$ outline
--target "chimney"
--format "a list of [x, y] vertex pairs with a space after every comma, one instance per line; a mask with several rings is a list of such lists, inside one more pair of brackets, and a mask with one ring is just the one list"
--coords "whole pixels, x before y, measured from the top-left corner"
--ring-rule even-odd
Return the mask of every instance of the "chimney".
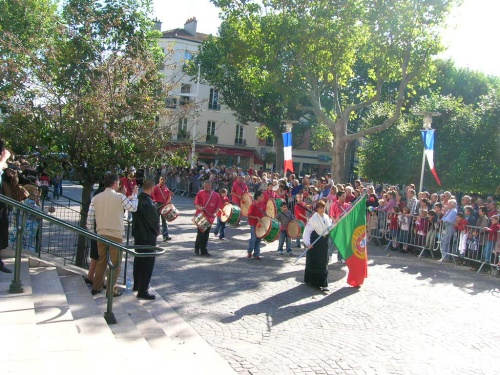
[[162, 31], [161, 30], [162, 23], [159, 19], [155, 18], [154, 20], [153, 18], [154, 26], [154, 30]]
[[194, 17], [192, 17], [185, 22], [184, 26], [184, 30], [193, 36], [196, 36], [197, 22], [196, 18]]

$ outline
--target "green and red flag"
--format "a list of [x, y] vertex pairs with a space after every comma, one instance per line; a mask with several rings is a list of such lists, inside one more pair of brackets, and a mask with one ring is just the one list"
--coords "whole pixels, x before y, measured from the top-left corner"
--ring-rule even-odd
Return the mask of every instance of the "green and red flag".
[[354, 287], [361, 286], [367, 276], [367, 255], [366, 232], [366, 195], [364, 195], [355, 204], [339, 221], [330, 233], [332, 239], [345, 260], [349, 270], [347, 279], [347, 283]]

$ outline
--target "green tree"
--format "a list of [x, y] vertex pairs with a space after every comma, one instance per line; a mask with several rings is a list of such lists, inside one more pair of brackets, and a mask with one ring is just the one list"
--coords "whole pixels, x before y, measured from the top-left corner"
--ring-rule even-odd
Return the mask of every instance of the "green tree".
[[[7, 67], [6, 71], [17, 73], [2, 76], [2, 84], [17, 90], [1, 90], [0, 99], [6, 116], [1, 134], [16, 147], [26, 151], [63, 152], [67, 154], [77, 176], [83, 183], [81, 227], [85, 225], [86, 215], [91, 196], [91, 186], [101, 179], [105, 172], [117, 167], [148, 163], [162, 155], [169, 139], [170, 130], [168, 126], [159, 126], [157, 119], [163, 106], [168, 90], [158, 69], [165, 56], [156, 44], [160, 33], [154, 30], [150, 17], [151, 5], [149, 1], [129, 0], [108, 0], [97, 2], [90, 0], [68, 0], [60, 11], [46, 15], [51, 22], [30, 22], [24, 36], [9, 23], [2, 24], [1, 52], [2, 66]], [[47, 24], [58, 26], [51, 28], [50, 42], [33, 45], [28, 37], [37, 33], [38, 28]], [[17, 20], [19, 8], [6, 8], [13, 12], [2, 20]], [[29, 9], [36, 9], [43, 1], [23, 1]], [[84, 255], [79, 245], [77, 260], [78, 265], [84, 264]], [[42, 35], [49, 34], [44, 28]]]
[[[403, 0], [399, 1], [355, 0], [332, 1], [326, 0], [273, 0], [264, 2], [262, 7], [253, 1], [211, 0], [222, 9], [223, 25], [228, 22], [238, 22], [238, 26], [233, 28], [234, 33], [241, 36], [241, 43], [231, 51], [235, 68], [242, 62], [241, 56], [262, 68], [261, 74], [267, 74], [266, 63], [274, 59], [281, 69], [281, 76], [277, 72], [271, 76], [282, 77], [278, 81], [281, 86], [270, 86], [277, 92], [284, 87], [290, 92], [305, 94], [309, 102], [309, 106], [320, 123], [325, 124], [333, 135], [332, 148], [332, 174], [337, 181], [347, 179], [346, 157], [348, 144], [365, 136], [387, 129], [398, 120], [401, 115], [407, 90], [427, 84], [433, 56], [442, 50], [439, 35], [444, 20], [455, 0]], [[396, 87], [389, 96], [394, 106], [394, 111], [380, 123], [361, 131], [347, 132], [349, 123], [357, 114], [383, 98], [383, 91], [392, 85]], [[357, 75], [356, 68], [362, 62], [367, 68], [362, 76]], [[261, 35], [278, 40], [279, 44], [269, 43]], [[267, 28], [257, 26], [273, 25]], [[355, 101], [352, 95], [356, 91]]]

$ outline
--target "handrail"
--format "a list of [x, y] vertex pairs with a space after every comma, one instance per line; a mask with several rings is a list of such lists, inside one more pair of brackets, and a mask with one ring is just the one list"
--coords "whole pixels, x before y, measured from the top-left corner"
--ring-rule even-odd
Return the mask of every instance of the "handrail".
[[[123, 252], [138, 257], [156, 257], [165, 254], [166, 250], [160, 247], [143, 245], [124, 246], [123, 244], [117, 243], [84, 229], [53, 217], [17, 201], [0, 193], [0, 201], [18, 209], [22, 212], [21, 224], [17, 232], [17, 244], [15, 254], [14, 276], [9, 292], [12, 293], [23, 293], [22, 283], [20, 279], [20, 268], [22, 245], [22, 235], [26, 222], [26, 215], [29, 214], [48, 221], [84, 236], [105, 244], [107, 253], [107, 263], [109, 268], [109, 272], [107, 294], [107, 309], [103, 316], [108, 324], [116, 324], [117, 322], [112, 311], [113, 299], [113, 289], [111, 285], [115, 271], [118, 267], [121, 261]], [[119, 250], [118, 262], [116, 265], [111, 262], [109, 249], [110, 245]], [[136, 252], [135, 249], [151, 249], [153, 252]]]

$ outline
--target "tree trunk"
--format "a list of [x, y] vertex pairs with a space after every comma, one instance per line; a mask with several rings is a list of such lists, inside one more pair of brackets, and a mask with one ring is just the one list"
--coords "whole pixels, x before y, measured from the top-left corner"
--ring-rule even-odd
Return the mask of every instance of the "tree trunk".
[[[82, 204], [80, 218], [80, 222], [79, 226], [86, 229], [86, 223], [88, 211], [90, 203], [93, 183], [85, 181], [83, 182], [82, 199]], [[88, 238], [82, 235], [78, 236], [77, 252], [75, 262], [76, 266], [80, 267], [85, 268], [86, 264], [87, 256], [86, 249], [87, 251]]]
[[348, 178], [348, 168], [346, 168], [346, 161], [348, 161], [347, 154], [347, 143], [342, 135], [335, 134], [333, 142], [332, 155], [332, 160], [331, 171], [332, 177], [335, 183], [346, 183]]

